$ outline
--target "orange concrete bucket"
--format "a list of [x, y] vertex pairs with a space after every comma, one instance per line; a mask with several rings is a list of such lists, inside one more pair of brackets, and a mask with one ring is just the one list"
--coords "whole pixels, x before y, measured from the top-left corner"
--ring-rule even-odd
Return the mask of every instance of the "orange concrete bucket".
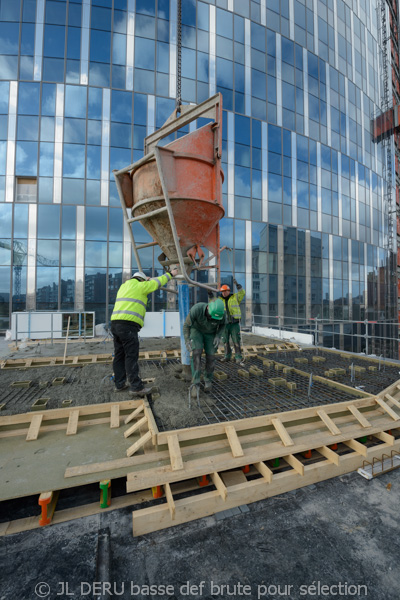
[[[222, 124], [222, 99], [219, 95], [215, 122], [207, 124], [199, 129], [180, 138], [163, 147], [157, 146], [154, 142], [148, 146], [154, 151], [146, 155], [142, 160], [117, 174], [121, 188], [125, 206], [132, 210], [132, 218], [128, 222], [139, 220], [153, 239], [158, 244], [169, 261], [178, 262], [176, 243], [177, 238], [183, 256], [188, 256], [193, 259], [197, 252], [201, 260], [202, 254], [201, 247], [205, 247], [214, 253], [219, 252], [219, 220], [225, 215], [222, 200], [222, 186], [224, 175], [221, 168]], [[163, 130], [173, 126], [169, 120], [155, 135], [161, 140]], [[166, 209], [166, 196], [171, 210]], [[190, 108], [194, 112], [202, 105]]]
[[[208, 124], [200, 129], [171, 143], [160, 151], [163, 174], [169, 197], [182, 252], [184, 255], [192, 247], [208, 246], [210, 234], [224, 214], [222, 203], [222, 185], [224, 176], [219, 164], [215, 165], [213, 124]], [[164, 206], [164, 198], [158, 166], [155, 159], [143, 165], [133, 174], [132, 181], [133, 201], [132, 218]], [[169, 260], [176, 260], [176, 253], [168, 213], [164, 212], [142, 222], [144, 226], [151, 236], [159, 245]]]

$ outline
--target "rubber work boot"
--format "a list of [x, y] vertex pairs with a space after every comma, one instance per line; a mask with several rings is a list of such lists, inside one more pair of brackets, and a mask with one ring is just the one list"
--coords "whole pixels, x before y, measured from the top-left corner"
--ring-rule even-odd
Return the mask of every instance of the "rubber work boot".
[[140, 390], [131, 390], [129, 391], [129, 395], [133, 397], [141, 397], [147, 395], [151, 393], [152, 389], [151, 387], [145, 387]]
[[230, 362], [231, 358], [232, 357], [226, 356], [224, 356], [221, 360], [221, 362]]
[[114, 392], [119, 393], [117, 392], [121, 392], [129, 388], [129, 385], [126, 381], [123, 386], [118, 388], [116, 387], [114, 388]]
[[212, 389], [212, 382], [210, 381], [205, 381], [204, 386], [204, 390], [206, 393], [210, 393]]

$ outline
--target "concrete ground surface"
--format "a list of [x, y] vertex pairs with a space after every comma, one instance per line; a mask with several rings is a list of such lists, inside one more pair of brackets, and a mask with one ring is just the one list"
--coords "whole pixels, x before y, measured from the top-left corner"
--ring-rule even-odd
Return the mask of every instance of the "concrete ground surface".
[[[400, 470], [395, 470], [369, 481], [354, 473], [189, 523], [136, 538], [132, 534], [132, 508], [125, 508], [0, 538], [0, 600], [68, 599], [155, 598], [174, 600], [247, 598], [260, 599], [288, 598], [292, 600], [368, 598], [375, 600], [400, 600], [400, 520], [399, 516]], [[81, 503], [92, 502], [99, 497], [98, 487], [79, 499]], [[17, 501], [14, 518], [24, 517], [24, 498]], [[112, 350], [101, 342], [100, 347], [94, 341], [91, 352], [105, 353]], [[45, 353], [49, 356], [63, 355], [63, 345], [56, 345]], [[0, 339], [0, 356], [9, 356], [8, 343]], [[38, 500], [32, 497], [27, 502], [30, 512]], [[34, 348], [22, 349], [24, 355], [34, 355]], [[170, 340], [171, 347], [179, 347], [178, 340]], [[67, 353], [84, 354], [81, 347], [74, 352]], [[153, 349], [144, 342], [141, 349]], [[261, 343], [252, 339], [244, 343]], [[21, 350], [12, 356], [21, 357]], [[7, 505], [7, 513], [14, 505]]]
[[0, 560], [2, 566], [0, 600], [16, 600], [84, 598], [161, 598], [165, 599], [288, 598], [292, 600], [318, 598], [371, 598], [375, 600], [398, 600], [400, 576], [399, 556], [400, 548], [400, 523], [398, 512], [400, 493], [400, 471], [396, 470], [368, 482], [354, 473], [237, 509], [231, 516], [217, 515], [137, 538], [132, 537], [131, 509], [127, 508], [4, 538], [0, 541]]

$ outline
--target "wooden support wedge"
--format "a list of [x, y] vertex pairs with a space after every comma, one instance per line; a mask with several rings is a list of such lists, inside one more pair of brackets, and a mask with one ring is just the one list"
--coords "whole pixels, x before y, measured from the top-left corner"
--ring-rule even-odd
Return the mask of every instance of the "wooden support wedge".
[[66, 435], [73, 435], [77, 433], [78, 424], [79, 416], [79, 409], [75, 409], [70, 412], [67, 426]]
[[131, 446], [127, 449], [127, 456], [129, 457], [133, 455], [140, 448], [150, 440], [152, 436], [151, 437], [151, 432], [149, 431], [136, 442]]
[[396, 407], [400, 408], [400, 401], [394, 398], [394, 397], [389, 394], [385, 394], [385, 399], [386, 399], [392, 402]]
[[236, 431], [233, 425], [227, 425], [225, 428], [225, 432], [227, 436], [232, 452], [232, 454], [235, 458], [243, 456], [244, 454], [243, 450], [241, 445]]
[[43, 414], [33, 415], [26, 438], [26, 441], [32, 441], [37, 439], [39, 432], [41, 424], [42, 424]]
[[120, 424], [120, 411], [119, 406], [120, 405], [116, 404], [111, 406], [110, 415], [110, 428], [119, 428]]
[[376, 397], [375, 399], [378, 405], [379, 404], [391, 418], [396, 421], [400, 420], [400, 416], [390, 407], [388, 405], [382, 398]]
[[295, 444], [284, 426], [279, 418], [272, 418], [271, 423], [274, 427], [278, 434], [281, 439], [282, 442], [285, 447], [290, 446]]
[[218, 473], [216, 472], [215, 472], [210, 474], [213, 483], [222, 499], [226, 502], [227, 494], [227, 489]]
[[374, 436], [375, 437], [381, 441], [390, 445], [394, 445], [395, 439], [395, 437], [385, 432], [377, 432], [379, 433], [375, 433]]
[[124, 423], [127, 424], [130, 422], [142, 412], [143, 412], [144, 408], [144, 405], [142, 404], [136, 408], [132, 413], [125, 418]]
[[127, 438], [134, 433], [141, 427], [147, 423], [147, 417], [145, 416], [138, 421], [128, 429], [124, 432], [124, 437]]
[[271, 483], [272, 481], [273, 476], [273, 472], [266, 466], [264, 462], [256, 462], [258, 463], [254, 463], [254, 466], [257, 470], [263, 477], [266, 482]]
[[315, 449], [330, 462], [336, 465], [337, 466], [339, 466], [340, 462], [340, 456], [334, 451], [328, 447], [327, 446], [323, 446]]
[[355, 406], [350, 405], [349, 404], [348, 409], [358, 421], [362, 427], [366, 428], [371, 427], [370, 423]]
[[175, 503], [171, 489], [170, 484], [166, 483], [164, 486], [165, 495], [167, 500], [168, 507], [170, 512], [171, 520], [174, 520], [175, 518], [176, 511], [176, 507]]
[[283, 458], [298, 474], [303, 476], [304, 474], [304, 465], [293, 455], [285, 455], [287, 456], [283, 456]]
[[359, 454], [360, 454], [365, 457], [367, 457], [367, 447], [356, 440], [348, 440], [343, 442], [344, 444]]
[[341, 433], [340, 429], [339, 429], [333, 421], [323, 409], [320, 409], [316, 411], [317, 414], [324, 423], [331, 433], [333, 435], [340, 435]]
[[172, 470], [175, 471], [183, 469], [183, 463], [181, 451], [179, 443], [179, 439], [177, 434], [173, 434], [168, 436], [167, 440], [171, 463]]

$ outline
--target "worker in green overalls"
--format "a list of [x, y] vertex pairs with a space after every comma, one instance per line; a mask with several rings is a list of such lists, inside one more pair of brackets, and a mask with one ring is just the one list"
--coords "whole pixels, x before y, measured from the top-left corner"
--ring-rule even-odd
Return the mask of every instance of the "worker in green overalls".
[[225, 314], [224, 305], [222, 299], [218, 298], [208, 304], [200, 302], [194, 305], [190, 310], [183, 327], [183, 332], [186, 346], [188, 351], [192, 353], [191, 361], [192, 377], [192, 393], [199, 389], [201, 373], [201, 356], [204, 347], [206, 357], [206, 361], [204, 379], [204, 391], [208, 393], [212, 390], [212, 382], [215, 365], [215, 355], [224, 330], [225, 322]]
[[232, 340], [235, 351], [235, 361], [240, 364], [243, 360], [241, 348], [241, 341], [240, 326], [241, 314], [240, 303], [243, 299], [245, 295], [245, 291], [239, 283], [234, 278], [233, 281], [237, 288], [237, 293], [232, 293], [228, 285], [222, 285], [220, 289], [226, 312], [226, 324], [223, 336], [223, 341], [225, 345], [225, 355], [223, 360], [227, 362], [231, 360], [232, 351], [230, 344], [230, 337]]

